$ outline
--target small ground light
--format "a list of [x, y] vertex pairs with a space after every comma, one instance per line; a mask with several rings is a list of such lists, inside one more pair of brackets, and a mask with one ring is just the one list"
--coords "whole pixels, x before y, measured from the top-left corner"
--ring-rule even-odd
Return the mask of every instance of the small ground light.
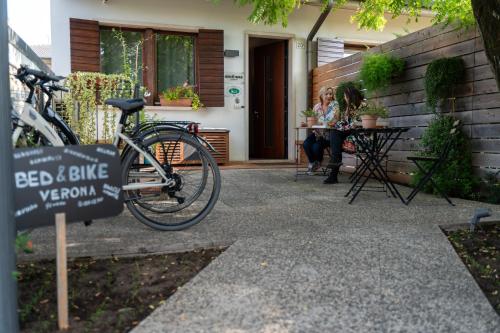
[[474, 212], [474, 214], [469, 222], [470, 226], [470, 232], [474, 232], [476, 225], [478, 225], [480, 221], [481, 218], [491, 216], [491, 210], [487, 208], [477, 208]]

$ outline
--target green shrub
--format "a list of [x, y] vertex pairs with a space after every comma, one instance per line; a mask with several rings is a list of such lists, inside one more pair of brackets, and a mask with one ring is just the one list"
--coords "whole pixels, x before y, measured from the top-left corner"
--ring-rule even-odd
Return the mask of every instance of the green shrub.
[[[472, 155], [468, 139], [460, 129], [454, 137], [446, 163], [438, 170], [433, 174], [433, 179], [442, 190], [447, 194], [451, 196], [463, 198], [472, 198], [474, 189], [477, 183], [477, 178], [473, 176], [472, 163]], [[442, 152], [450, 134], [455, 119], [449, 116], [437, 115], [431, 122], [422, 137], [421, 145], [424, 149], [423, 156], [438, 156]], [[423, 190], [429, 193], [439, 194], [429, 181]], [[420, 179], [424, 176], [419, 170], [413, 176], [412, 185], [417, 184]], [[423, 168], [428, 168], [431, 162], [426, 163], [422, 162]]]
[[377, 90], [386, 88], [390, 83], [392, 78], [400, 74], [404, 68], [404, 61], [398, 58], [384, 54], [371, 54], [364, 57], [360, 72], [360, 78], [363, 82], [363, 86], [370, 92], [373, 92]]
[[435, 109], [441, 100], [452, 96], [453, 87], [463, 79], [465, 72], [465, 66], [464, 61], [460, 58], [441, 58], [433, 61], [428, 65], [425, 76], [425, 90], [427, 98], [427, 105]]
[[483, 180], [479, 189], [477, 196], [477, 200], [493, 204], [500, 204], [500, 182], [498, 178], [500, 171], [495, 173], [488, 173]]
[[339, 109], [343, 112], [347, 109], [347, 105], [344, 98], [344, 94], [345, 90], [349, 87], [354, 88], [362, 92], [363, 87], [361, 83], [357, 81], [345, 81], [347, 82], [342, 82], [336, 89], [335, 94], [335, 98], [339, 105]]

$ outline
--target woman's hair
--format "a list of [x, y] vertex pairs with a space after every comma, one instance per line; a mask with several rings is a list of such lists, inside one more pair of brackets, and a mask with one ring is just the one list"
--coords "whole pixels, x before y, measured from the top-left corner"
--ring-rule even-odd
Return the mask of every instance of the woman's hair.
[[324, 96], [327, 92], [329, 90], [333, 91], [332, 92], [332, 97], [334, 94], [334, 92], [332, 87], [326, 87], [324, 86], [320, 88], [319, 93], [319, 98], [322, 105], [324, 101]]
[[364, 97], [361, 91], [354, 87], [347, 87], [344, 92], [344, 96], [346, 97], [347, 101], [347, 107], [353, 107], [356, 109], [360, 107], [362, 100], [363, 102]]

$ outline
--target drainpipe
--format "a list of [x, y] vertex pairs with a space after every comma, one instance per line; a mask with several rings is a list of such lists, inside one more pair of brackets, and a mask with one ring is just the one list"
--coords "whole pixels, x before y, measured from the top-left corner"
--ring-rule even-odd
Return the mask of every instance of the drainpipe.
[[306, 60], [307, 82], [307, 103], [308, 107], [312, 107], [312, 77], [311, 73], [312, 67], [311, 51], [312, 41], [318, 31], [326, 19], [333, 8], [334, 0], [329, 0], [327, 5], [317, 20], [309, 34], [307, 38], [306, 45]]

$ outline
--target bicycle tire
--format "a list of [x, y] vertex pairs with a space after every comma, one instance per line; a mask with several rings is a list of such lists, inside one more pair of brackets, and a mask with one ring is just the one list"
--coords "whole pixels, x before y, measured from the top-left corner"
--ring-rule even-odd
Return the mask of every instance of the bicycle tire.
[[[145, 204], [141, 191], [133, 190], [124, 191], [124, 195], [127, 207], [131, 214], [142, 223], [154, 229], [165, 231], [176, 231], [188, 228], [200, 222], [211, 212], [217, 201], [220, 193], [221, 183], [220, 173], [217, 164], [212, 156], [205, 147], [201, 144], [190, 134], [184, 132], [170, 131], [156, 133], [144, 139], [140, 144], [142, 149], [152, 151], [152, 147], [158, 144], [166, 142], [180, 142], [184, 145], [188, 145], [194, 149], [200, 160], [202, 171], [201, 181], [202, 191], [199, 195], [195, 195], [188, 205], [176, 204], [173, 199], [175, 209], [158, 210], [152, 209]], [[122, 159], [122, 177], [124, 184], [128, 184], [131, 179], [130, 175], [134, 175], [135, 169], [140, 169], [136, 162], [140, 154], [134, 149], [125, 149], [126, 152]], [[189, 168], [176, 166], [164, 159], [162, 166], [166, 171], [170, 167], [173, 173], [179, 177], [179, 170], [189, 172]], [[208, 197], [205, 204], [200, 197], [205, 191], [207, 190]], [[169, 197], [171, 188], [162, 187], [160, 192], [167, 192]], [[206, 173], [211, 181], [209, 184], [202, 177]], [[177, 189], [179, 193], [184, 189]], [[199, 208], [199, 211], [192, 211]], [[196, 171], [196, 167], [191, 168]], [[153, 176], [144, 176], [146, 178]]]
[[[197, 191], [186, 200], [184, 197], [184, 203], [176, 205], [164, 207], [160, 209], [139, 200], [134, 201], [142, 207], [156, 213], [174, 213], [183, 209], [187, 207], [193, 203], [201, 194], [206, 184], [208, 173], [208, 163], [206, 159], [202, 158], [200, 161], [203, 170], [202, 175], [201, 182], [199, 187], [199, 191]], [[164, 141], [156, 140], [161, 142], [161, 147], [160, 152], [165, 156], [169, 155], [169, 148], [165, 149]], [[162, 133], [173, 133], [168, 136], [179, 139], [184, 137], [182, 135], [178, 135], [180, 132], [163, 131]], [[170, 154], [169, 164], [173, 164], [174, 154]], [[171, 152], [175, 152], [175, 147], [173, 148]], [[155, 153], [151, 152], [154, 157]]]

